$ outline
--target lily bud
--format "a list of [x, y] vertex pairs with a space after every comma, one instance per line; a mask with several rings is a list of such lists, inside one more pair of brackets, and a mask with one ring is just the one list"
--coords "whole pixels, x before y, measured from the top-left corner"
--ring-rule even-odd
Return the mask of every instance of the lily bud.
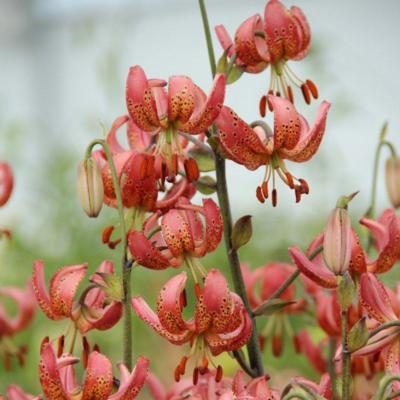
[[348, 351], [353, 352], [359, 349], [364, 346], [367, 342], [369, 337], [369, 332], [366, 324], [365, 317], [363, 317], [353, 326], [349, 333], [348, 338]]
[[101, 211], [104, 195], [104, 189], [101, 171], [95, 160], [91, 156], [90, 158], [83, 160], [78, 167], [77, 184], [77, 191], [82, 208], [89, 217], [97, 217]]
[[326, 265], [335, 275], [343, 275], [348, 269], [351, 257], [352, 249], [352, 234], [351, 221], [347, 211], [347, 202], [342, 200], [348, 198], [341, 198], [338, 202], [337, 206], [330, 214], [324, 234], [323, 252]]
[[400, 158], [396, 157], [390, 157], [386, 162], [386, 186], [388, 194], [390, 201], [395, 208], [400, 208]]

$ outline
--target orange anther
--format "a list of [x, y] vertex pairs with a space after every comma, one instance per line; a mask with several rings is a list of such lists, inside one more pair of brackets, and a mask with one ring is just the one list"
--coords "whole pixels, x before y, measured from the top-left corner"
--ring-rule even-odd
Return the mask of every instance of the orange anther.
[[65, 339], [64, 335], [61, 335], [58, 339], [57, 354], [58, 359], [63, 354], [64, 350]]
[[294, 103], [294, 97], [293, 92], [291, 86], [287, 86], [287, 90], [289, 99], [291, 103]]
[[292, 175], [288, 172], [285, 173], [288, 183], [288, 186], [292, 189], [294, 189], [295, 185], [294, 186], [294, 181]]
[[196, 282], [194, 285], [195, 294], [197, 298], [198, 299], [199, 299], [202, 293], [201, 287], [200, 287], [199, 283]]
[[268, 182], [266, 181], [265, 180], [261, 186], [262, 192], [263, 197], [266, 199], [267, 199], [269, 194], [268, 191]]
[[193, 384], [196, 385], [197, 385], [198, 381], [199, 374], [199, 370], [198, 367], [195, 367], [193, 371]]
[[108, 226], [104, 228], [102, 235], [102, 243], [106, 244], [107, 243], [109, 242], [113, 231], [114, 230], [114, 226]]
[[301, 88], [304, 99], [307, 104], [310, 104], [311, 100], [310, 95], [310, 91], [307, 85], [302, 83]]
[[300, 184], [302, 189], [302, 193], [307, 194], [309, 194], [309, 187], [307, 182], [303, 179], [299, 179]]
[[318, 99], [318, 91], [317, 87], [314, 83], [314, 82], [310, 80], [306, 80], [306, 84], [312, 95], [314, 99]]
[[265, 199], [263, 195], [262, 189], [259, 185], [256, 190], [256, 196], [260, 203], [264, 203], [265, 201]]
[[199, 178], [200, 174], [199, 169], [197, 163], [193, 158], [189, 158], [184, 161], [184, 165], [186, 176], [189, 182], [197, 181]]
[[221, 365], [218, 365], [216, 374], [215, 379], [216, 382], [220, 382], [223, 376], [223, 369]]
[[175, 382], [179, 382], [180, 380], [181, 373], [180, 369], [180, 365], [179, 365], [175, 368], [174, 375]]
[[266, 110], [267, 102], [267, 96], [265, 95], [263, 95], [260, 100], [259, 104], [259, 108], [260, 116], [264, 118], [266, 114], [267, 108]]
[[186, 291], [185, 289], [181, 292], [180, 297], [180, 305], [181, 309], [187, 306], [187, 300]]
[[277, 190], [274, 188], [272, 192], [272, 203], [273, 207], [276, 207], [277, 203]]
[[275, 357], [277, 357], [281, 355], [282, 353], [282, 336], [274, 335], [272, 339], [272, 352]]

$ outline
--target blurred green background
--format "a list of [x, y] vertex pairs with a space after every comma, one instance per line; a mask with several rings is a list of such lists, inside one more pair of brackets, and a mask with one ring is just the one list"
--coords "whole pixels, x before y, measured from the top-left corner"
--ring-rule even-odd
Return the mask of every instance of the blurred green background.
[[[118, 222], [114, 210], [104, 209], [97, 220], [89, 220], [80, 209], [75, 192], [76, 169], [88, 141], [103, 135], [102, 124], [108, 127], [115, 117], [125, 112], [123, 91], [129, 65], [142, 64], [151, 78], [186, 73], [207, 91], [210, 86], [209, 70], [202, 29], [195, 1], [73, 1], [2, 1], [0, 52], [3, 73], [0, 79], [0, 159], [12, 163], [16, 181], [15, 191], [9, 203], [0, 210], [0, 226], [12, 229], [12, 241], [0, 241], [0, 286], [23, 286], [30, 276], [33, 260], [40, 258], [45, 262], [47, 279], [62, 265], [87, 262], [92, 273], [104, 258], [116, 261], [118, 271], [119, 249], [112, 251], [101, 244], [101, 233], [104, 226]], [[253, 268], [275, 260], [288, 261], [287, 248], [294, 243], [304, 248], [323, 227], [327, 214], [339, 195], [360, 189], [361, 193], [351, 206], [352, 216], [356, 222], [368, 206], [374, 149], [382, 121], [389, 119], [389, 138], [397, 138], [399, 81], [392, 78], [397, 74], [398, 54], [393, 54], [400, 27], [395, 22], [389, 23], [400, 9], [396, 0], [388, 1], [383, 8], [371, 1], [337, 2], [297, 1], [308, 16], [314, 33], [312, 52], [303, 62], [290, 64], [299, 75], [317, 82], [323, 98], [332, 102], [326, 137], [317, 156], [307, 165], [289, 166], [294, 173], [308, 179], [312, 193], [295, 206], [291, 191], [279, 185], [279, 207], [257, 204], [253, 191], [261, 179], [263, 171], [252, 173], [230, 162], [228, 176], [235, 219], [247, 213], [254, 216], [253, 240], [240, 251], [241, 259]], [[0, 394], [12, 382], [19, 384], [28, 392], [39, 393], [38, 372], [38, 348], [45, 335], [55, 338], [66, 331], [68, 321], [49, 322], [39, 309], [30, 328], [13, 339], [16, 344], [28, 344], [27, 364], [21, 369], [14, 363], [12, 371], [5, 371], [0, 363]], [[134, 317], [134, 353], [151, 358], [151, 370], [167, 384], [172, 383], [172, 372], [184, 349], [169, 344]], [[245, 120], [256, 120], [258, 100], [268, 84], [269, 72], [255, 76], [244, 75], [238, 84], [228, 88], [227, 100]], [[282, 358], [271, 357], [268, 344], [265, 351], [266, 369], [273, 377], [272, 384], [280, 386], [296, 373], [316, 379], [316, 374], [303, 356], [294, 354], [292, 344], [287, 340]], [[232, 34], [240, 22], [256, 12], [262, 13], [265, 1], [255, 0], [247, 2], [218, 0], [209, 5], [211, 25], [223, 22]], [[138, 267], [132, 274], [134, 293], [142, 295], [153, 306], [159, 289], [175, 269], [157, 273]], [[121, 359], [121, 324], [107, 333], [90, 332], [88, 336], [115, 363]], [[221, 268], [229, 276], [223, 245], [204, 260], [204, 266]], [[388, 206], [381, 173], [378, 198], [380, 210]], [[302, 103], [298, 109], [312, 121], [317, 107], [315, 103], [307, 109]], [[223, 360], [227, 373], [235, 371], [236, 364], [226, 356]], [[293, 324], [310, 326], [309, 320], [299, 317]], [[390, 276], [393, 282], [398, 282], [399, 274], [395, 267]], [[221, 53], [219, 45], [215, 43], [217, 55]], [[341, 27], [331, 22], [340, 19]]]

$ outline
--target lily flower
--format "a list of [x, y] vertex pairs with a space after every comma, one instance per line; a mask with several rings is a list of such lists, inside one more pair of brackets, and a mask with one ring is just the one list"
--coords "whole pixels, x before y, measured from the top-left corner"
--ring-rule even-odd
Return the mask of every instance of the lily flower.
[[[297, 270], [292, 265], [284, 263], [274, 262], [251, 271], [245, 264], [241, 264], [242, 273], [251, 308], [255, 310], [265, 302], [269, 300], [276, 290], [280, 288], [285, 281]], [[295, 340], [293, 329], [291, 325], [289, 316], [301, 312], [305, 307], [305, 300], [296, 301], [295, 297], [296, 293], [296, 288], [294, 284], [290, 284], [279, 297], [282, 301], [294, 302], [272, 315], [268, 316], [267, 323], [261, 333], [259, 339], [263, 349], [266, 339], [272, 337], [272, 351], [275, 356], [281, 355], [283, 347], [284, 334]]]
[[[157, 306], [157, 313], [154, 313], [142, 297], [132, 297], [132, 306], [139, 318], [149, 325], [160, 335], [173, 344], [180, 345], [189, 342], [191, 347], [190, 356], [184, 356], [175, 370], [175, 380], [180, 381], [180, 376], [184, 374], [187, 360], [193, 356], [196, 361], [193, 373], [193, 384], [197, 383], [199, 376], [206, 372], [209, 361], [214, 365], [212, 357], [226, 351], [236, 350], [246, 344], [252, 332], [252, 324], [249, 316], [240, 297], [234, 293], [229, 291], [228, 285], [224, 277], [218, 269], [212, 269], [207, 274], [204, 281], [204, 287], [199, 290], [193, 318], [187, 321], [183, 319], [182, 311], [186, 303], [185, 286], [187, 278], [186, 272], [182, 272], [169, 280], [162, 289], [158, 297]], [[222, 366], [217, 366], [216, 380], [219, 381], [222, 377]], [[201, 365], [198, 365], [198, 360], [201, 360]]]
[[[288, 66], [288, 60], [298, 61], [306, 57], [309, 51], [311, 43], [311, 31], [306, 17], [299, 7], [293, 6], [288, 10], [279, 0], [271, 0], [265, 5], [264, 18], [257, 14], [245, 20], [238, 28], [233, 42], [227, 31], [223, 25], [218, 25], [215, 29], [219, 40], [224, 50], [229, 57], [235, 57], [235, 65], [247, 72], [254, 73], [261, 72], [271, 64], [271, 78], [268, 93], [287, 98], [292, 102], [294, 101], [292, 86], [299, 87], [307, 104], [311, 103], [311, 97], [318, 99], [318, 90], [315, 84], [310, 80], [303, 81]], [[265, 114], [266, 96], [262, 96], [260, 103], [261, 115]]]
[[296, 377], [292, 379], [292, 386], [296, 387], [308, 389], [307, 391], [303, 389], [306, 394], [310, 390], [314, 394], [320, 399], [331, 400], [333, 397], [332, 385], [330, 377], [327, 373], [322, 375], [319, 385], [308, 379], [301, 377]]
[[65, 266], [59, 269], [53, 276], [50, 285], [50, 289], [48, 293], [45, 286], [44, 266], [42, 261], [38, 260], [34, 262], [32, 283], [35, 295], [39, 306], [47, 317], [53, 320], [57, 320], [69, 318], [75, 323], [75, 326], [82, 334], [91, 329], [105, 330], [110, 328], [118, 322], [122, 315], [122, 305], [121, 298], [118, 299], [119, 295], [118, 284], [113, 290], [108, 285], [107, 279], [116, 282], [112, 279], [114, 272], [114, 267], [113, 263], [109, 261], [105, 261], [100, 265], [95, 274], [91, 279], [93, 284], [86, 289], [80, 299], [76, 300], [75, 295], [77, 290], [87, 271], [88, 265], [84, 264]]
[[[203, 134], [211, 126], [221, 110], [225, 94], [225, 77], [222, 73], [216, 75], [211, 91], [208, 97], [188, 76], [171, 76], [168, 82], [158, 79], [148, 79], [140, 66], [135, 66], [130, 68], [127, 80], [126, 93], [126, 100], [128, 112], [131, 119], [139, 129], [152, 134], [155, 145], [151, 150], [151, 154], [156, 157], [161, 156], [163, 168], [168, 179], [173, 180], [178, 172], [178, 163], [182, 162], [185, 166], [185, 170], [198, 170], [197, 165], [193, 159], [187, 160], [180, 141], [180, 133], [195, 135]], [[168, 90], [164, 87], [168, 86]]]
[[78, 384], [74, 369], [72, 365], [80, 360], [67, 354], [57, 357], [51, 344], [46, 339], [42, 345], [39, 369], [40, 375], [40, 381], [44, 394], [48, 400], [71, 400], [79, 398], [83, 399], [112, 400], [128, 400], [135, 398], [143, 386], [145, 381], [148, 370], [148, 360], [140, 356], [131, 374], [124, 364], [119, 365], [121, 379], [118, 391], [113, 394], [113, 378], [112, 365], [108, 358], [97, 351], [93, 351], [89, 355], [82, 385]]
[[42, 396], [34, 396], [26, 393], [17, 385], [13, 384], [7, 387], [7, 396], [8, 400], [41, 400]]
[[222, 218], [218, 207], [212, 199], [203, 199], [203, 206], [192, 205], [188, 199], [181, 197], [177, 202], [174, 208], [162, 215], [158, 212], [149, 217], [143, 226], [143, 231], [131, 231], [128, 236], [129, 248], [136, 261], [144, 267], [152, 269], [164, 269], [170, 266], [179, 267], [185, 262], [195, 276], [195, 269], [198, 269], [203, 276], [205, 275], [204, 269], [196, 259], [202, 257], [207, 253], [214, 251], [220, 243], [223, 231]]
[[16, 357], [20, 365], [23, 365], [25, 361], [25, 354], [27, 350], [26, 346], [22, 346], [18, 347], [12, 342], [10, 338], [17, 333], [23, 331], [31, 322], [34, 316], [36, 304], [32, 289], [30, 281], [25, 289], [14, 287], [4, 287], [0, 288], [0, 299], [8, 298], [15, 302], [17, 309], [15, 316], [8, 315], [5, 307], [0, 302], [0, 353], [3, 357], [5, 369], [11, 369], [11, 358]]
[[216, 125], [218, 129], [219, 141], [226, 157], [244, 166], [251, 171], [265, 165], [265, 173], [262, 183], [257, 187], [256, 194], [259, 201], [263, 203], [269, 196], [269, 187], [272, 180], [272, 203], [275, 207], [277, 200], [277, 192], [275, 186], [275, 173], [279, 176], [285, 184], [295, 191], [296, 202], [300, 201], [301, 195], [310, 193], [307, 182], [303, 179], [294, 177], [288, 170], [284, 161], [286, 159], [293, 162], [304, 162], [310, 160], [316, 153], [322, 140], [325, 130], [327, 114], [330, 107], [329, 103], [325, 101], [320, 105], [314, 125], [310, 128], [306, 120], [298, 113], [290, 101], [276, 96], [268, 95], [268, 101], [274, 112], [274, 128], [273, 133], [266, 124], [260, 123], [253, 128], [247, 124], [229, 107], [224, 106], [216, 121]]
[[[381, 324], [393, 321], [398, 321], [399, 317], [396, 313], [392, 305], [391, 300], [395, 302], [397, 298], [394, 296], [390, 297], [387, 290], [382, 283], [378, 280], [374, 274], [370, 272], [365, 272], [360, 279], [360, 288], [359, 295], [361, 305], [370, 318]], [[385, 363], [385, 373], [397, 375], [400, 373], [400, 330], [398, 326], [393, 326], [382, 330], [370, 338], [365, 346], [352, 353], [352, 356], [363, 356], [370, 355], [382, 352]], [[397, 310], [399, 305], [395, 303]]]
[[14, 181], [13, 174], [11, 168], [9, 164], [5, 162], [0, 162], [0, 207], [6, 204], [10, 197], [13, 189]]
[[361, 218], [360, 223], [369, 229], [375, 241], [376, 248], [378, 252], [378, 257], [374, 260], [367, 260], [367, 270], [374, 273], [383, 273], [391, 269], [400, 257], [400, 217], [397, 216], [394, 209], [389, 208], [384, 211], [378, 219], [377, 221], [367, 218]]

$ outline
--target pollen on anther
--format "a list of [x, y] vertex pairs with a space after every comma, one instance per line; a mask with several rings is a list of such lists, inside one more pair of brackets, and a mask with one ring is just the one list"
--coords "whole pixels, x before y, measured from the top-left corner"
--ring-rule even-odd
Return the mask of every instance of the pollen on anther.
[[310, 104], [311, 100], [310, 93], [310, 91], [307, 85], [302, 83], [301, 88], [304, 99], [307, 104]]
[[223, 369], [221, 365], [218, 365], [216, 374], [215, 379], [216, 382], [220, 382], [223, 376]]
[[261, 117], [263, 117], [264, 118], [266, 114], [267, 100], [267, 96], [265, 95], [263, 95], [260, 100], [259, 105], [259, 110]]
[[273, 207], [276, 207], [277, 203], [277, 190], [274, 188], [272, 192], [272, 203]]
[[310, 80], [306, 80], [306, 84], [312, 95], [314, 99], [318, 99], [318, 91], [317, 87], [314, 83], [314, 82]]
[[260, 203], [264, 203], [265, 201], [265, 199], [262, 192], [262, 189], [259, 185], [256, 190], [256, 196]]

